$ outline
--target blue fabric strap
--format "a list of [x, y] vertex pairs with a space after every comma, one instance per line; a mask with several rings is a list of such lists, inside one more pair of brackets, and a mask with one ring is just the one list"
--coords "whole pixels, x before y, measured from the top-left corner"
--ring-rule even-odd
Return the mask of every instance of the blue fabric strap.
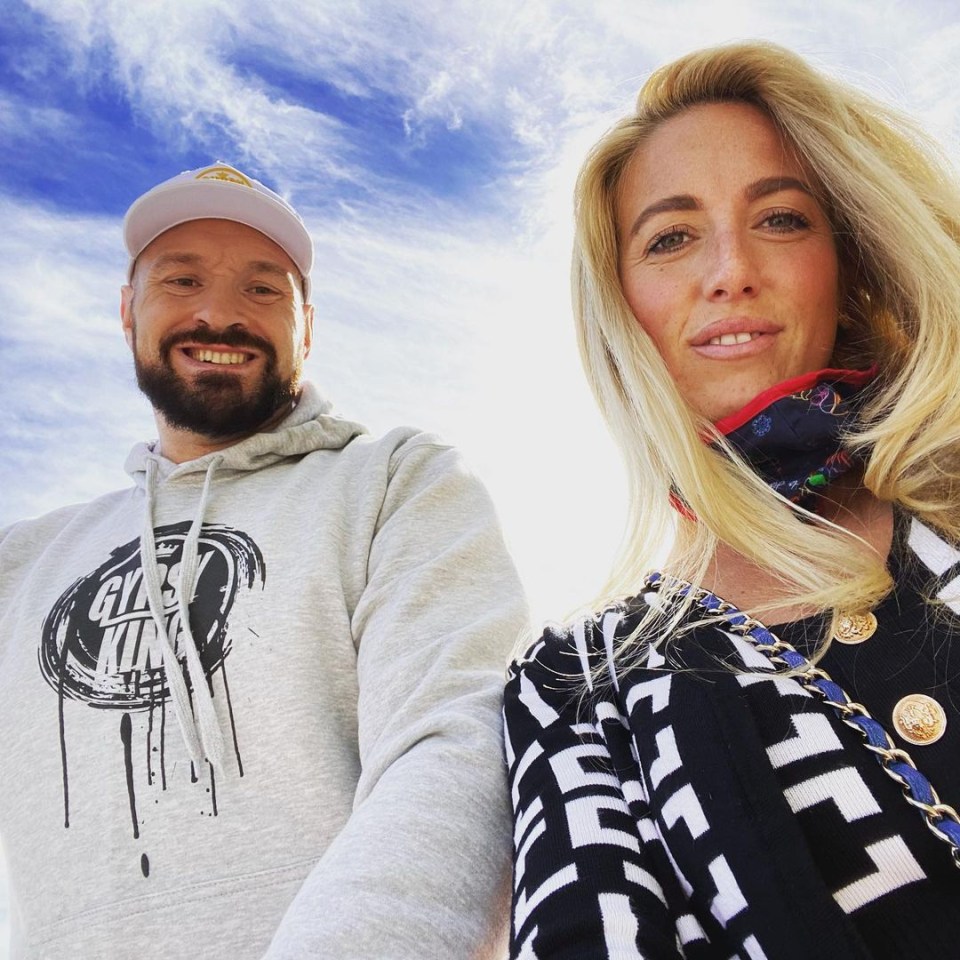
[[[817, 695], [844, 722], [861, 731], [864, 746], [871, 751], [886, 773], [902, 786], [906, 800], [918, 809], [930, 829], [950, 846], [954, 865], [960, 868], [960, 818], [954, 809], [941, 803], [937, 793], [925, 775], [917, 769], [904, 750], [897, 748], [884, 727], [860, 704], [854, 703], [836, 682], [789, 644], [780, 639], [762, 624], [710, 592], [696, 589], [685, 581], [675, 580], [676, 595], [683, 597], [694, 596], [694, 603], [708, 613], [719, 611], [718, 618], [724, 626], [749, 641], [772, 662], [786, 665], [806, 689]], [[650, 589], [657, 590], [667, 581], [661, 572], [648, 574], [645, 582]]]

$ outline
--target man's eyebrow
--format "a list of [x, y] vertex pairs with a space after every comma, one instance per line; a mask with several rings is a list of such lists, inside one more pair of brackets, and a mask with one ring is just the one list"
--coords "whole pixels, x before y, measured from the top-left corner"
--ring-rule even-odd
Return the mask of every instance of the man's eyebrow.
[[688, 194], [667, 197], [654, 202], [646, 207], [635, 220], [629, 232], [629, 238], [635, 236], [645, 222], [655, 215], [663, 212], [699, 210], [701, 206], [696, 198]]
[[202, 258], [198, 254], [186, 253], [168, 253], [160, 256], [150, 264], [149, 269], [152, 271], [165, 269], [171, 266], [189, 266], [199, 264]]
[[274, 261], [260, 260], [248, 262], [248, 269], [253, 272], [266, 273], [281, 278], [285, 279], [292, 275], [290, 270], [286, 269], [280, 264]]
[[[200, 254], [185, 252], [174, 252], [161, 255], [149, 265], [151, 272], [179, 266], [195, 266], [202, 265], [204, 259]], [[266, 260], [254, 260], [248, 262], [246, 267], [249, 272], [263, 273], [280, 278], [287, 278], [291, 273], [277, 262]]]

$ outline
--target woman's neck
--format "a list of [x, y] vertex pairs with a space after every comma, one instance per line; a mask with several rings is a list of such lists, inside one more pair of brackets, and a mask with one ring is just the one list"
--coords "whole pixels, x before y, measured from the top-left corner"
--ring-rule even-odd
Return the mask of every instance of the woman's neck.
[[[893, 535], [893, 513], [891, 504], [878, 499], [862, 485], [862, 477], [859, 471], [835, 480], [819, 503], [819, 515], [858, 536], [884, 560], [889, 556]], [[703, 586], [742, 609], [750, 610], [776, 601], [783, 588], [782, 580], [773, 572], [768, 571], [721, 541], [712, 557], [703, 580]], [[814, 613], [795, 605], [786, 604], [765, 610], [761, 618], [768, 624], [789, 622]]]

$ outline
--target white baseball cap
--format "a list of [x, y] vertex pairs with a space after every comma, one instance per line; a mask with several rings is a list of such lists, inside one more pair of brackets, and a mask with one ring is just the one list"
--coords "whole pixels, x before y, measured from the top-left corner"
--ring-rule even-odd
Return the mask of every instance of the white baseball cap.
[[258, 181], [227, 164], [218, 161], [212, 165], [182, 173], [157, 185], [137, 199], [129, 208], [123, 221], [123, 237], [130, 259], [128, 278], [132, 277], [135, 261], [148, 244], [165, 231], [183, 223], [199, 219], [224, 219], [248, 225], [277, 243], [287, 254], [302, 274], [304, 285], [304, 301], [310, 298], [310, 273], [313, 263], [313, 244], [301, 217], [287, 201]]

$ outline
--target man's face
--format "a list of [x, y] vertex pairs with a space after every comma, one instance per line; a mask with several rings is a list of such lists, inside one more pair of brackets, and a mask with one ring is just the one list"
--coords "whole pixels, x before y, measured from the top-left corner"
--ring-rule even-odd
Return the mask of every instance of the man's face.
[[285, 252], [274, 242], [251, 227], [231, 221], [210, 219], [187, 222], [167, 231], [151, 242], [138, 257], [131, 286], [123, 287], [121, 313], [126, 339], [133, 352], [138, 384], [167, 425], [213, 440], [253, 433], [299, 394], [302, 365], [311, 345], [313, 310], [303, 303], [299, 272]]

